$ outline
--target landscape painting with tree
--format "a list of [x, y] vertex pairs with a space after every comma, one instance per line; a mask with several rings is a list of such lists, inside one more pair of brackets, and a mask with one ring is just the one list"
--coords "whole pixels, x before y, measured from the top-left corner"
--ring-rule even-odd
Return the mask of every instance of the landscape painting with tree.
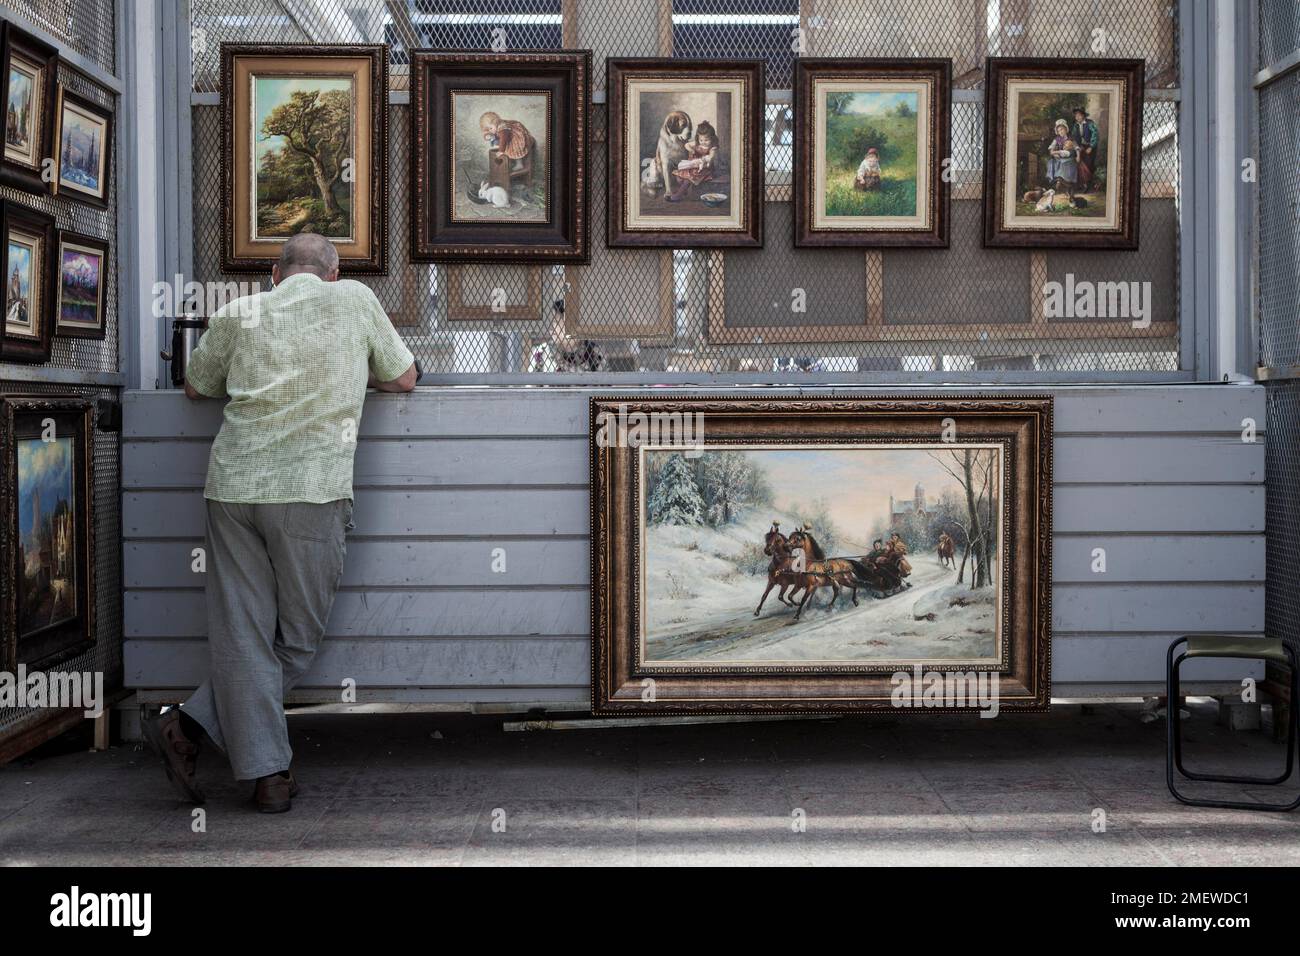
[[862, 447], [762, 447], [708, 448], [693, 459], [674, 449], [644, 449], [644, 645], [646, 662], [747, 662], [999, 661], [1001, 464], [999, 446], [881, 445]]
[[256, 205], [254, 234], [258, 238], [287, 238], [299, 232], [313, 232], [335, 240], [352, 239], [354, 181], [345, 175], [353, 150], [352, 123], [356, 99], [350, 77], [307, 77], [257, 76], [254, 80], [254, 122], [257, 129], [255, 156]]
[[[848, 712], [939, 706], [975, 713], [993, 699], [999, 709], [1043, 710], [1050, 700], [1051, 399], [1037, 397], [981, 395], [968, 398], [599, 397], [591, 399], [593, 711], [597, 713]], [[958, 691], [934, 704], [933, 687], [978, 687], [987, 697], [978, 705]]]
[[314, 232], [332, 240], [339, 254], [342, 273], [383, 273], [386, 269], [386, 206], [387, 56], [383, 46], [260, 46], [223, 44], [223, 106], [226, 122], [222, 156], [224, 213], [223, 272], [265, 271], [276, 261], [281, 243], [299, 232]]

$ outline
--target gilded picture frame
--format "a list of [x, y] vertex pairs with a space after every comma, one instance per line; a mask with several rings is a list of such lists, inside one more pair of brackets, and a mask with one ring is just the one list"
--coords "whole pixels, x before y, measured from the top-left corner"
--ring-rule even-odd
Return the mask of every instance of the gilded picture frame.
[[221, 272], [235, 274], [269, 272], [287, 238], [304, 229], [324, 235], [336, 244], [342, 274], [388, 275], [388, 50], [387, 45], [221, 44], [223, 129], [221, 170], [222, 232]]
[[[961, 674], [982, 687], [981, 696], [943, 701], [945, 712], [1044, 711], [1050, 704], [1052, 399], [1038, 396], [784, 398], [772, 397], [606, 395], [591, 398], [592, 710], [597, 715], [759, 713], [934, 713], [921, 692], [937, 675]], [[903, 484], [918, 473], [944, 477], [951, 490], [968, 483], [971, 515], [988, 515], [988, 523], [959, 530], [968, 497], [945, 493], [929, 506], [924, 489]], [[869, 515], [855, 532], [841, 525], [836, 554], [809, 551], [818, 536], [829, 542], [842, 515]], [[896, 528], [866, 554], [838, 556], [872, 529]], [[841, 499], [814, 519], [811, 498], [833, 480]], [[732, 485], [730, 514], [718, 508], [726, 481], [753, 481], [748, 505]], [[771, 577], [792, 570], [797, 551], [806, 592]], [[858, 510], [853, 496], [881, 497], [880, 513]], [[918, 536], [932, 545], [909, 548], [903, 536]]]

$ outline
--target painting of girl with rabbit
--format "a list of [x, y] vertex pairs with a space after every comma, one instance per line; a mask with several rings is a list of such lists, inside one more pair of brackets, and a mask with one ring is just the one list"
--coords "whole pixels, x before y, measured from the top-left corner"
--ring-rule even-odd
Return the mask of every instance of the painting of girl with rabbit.
[[546, 91], [495, 93], [453, 93], [452, 162], [455, 178], [451, 186], [452, 197], [451, 212], [453, 221], [506, 220], [513, 222], [547, 222], [551, 219], [547, 186], [550, 96]]

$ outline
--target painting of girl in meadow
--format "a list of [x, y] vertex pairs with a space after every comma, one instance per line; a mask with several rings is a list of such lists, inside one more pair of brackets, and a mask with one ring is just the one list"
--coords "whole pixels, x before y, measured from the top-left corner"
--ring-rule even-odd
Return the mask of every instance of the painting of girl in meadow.
[[799, 66], [798, 167], [797, 245], [887, 246], [896, 245], [946, 245], [947, 184], [940, 180], [939, 158], [946, 154], [948, 135], [948, 61], [879, 65], [868, 62], [810, 61]]

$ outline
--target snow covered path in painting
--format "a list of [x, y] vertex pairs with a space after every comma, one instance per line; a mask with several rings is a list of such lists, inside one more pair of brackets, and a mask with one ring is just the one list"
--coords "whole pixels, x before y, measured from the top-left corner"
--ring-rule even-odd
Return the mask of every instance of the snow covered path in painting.
[[[649, 661], [778, 661], [963, 660], [993, 656], [995, 647], [994, 588], [974, 592], [956, 582], [956, 572], [940, 567], [934, 552], [909, 556], [914, 568], [907, 591], [878, 600], [864, 590], [858, 591], [859, 606], [854, 607], [846, 590], [828, 611], [831, 590], [821, 590], [796, 623], [795, 610], [780, 603], [774, 588], [757, 619], [752, 614], [766, 586], [766, 573], [748, 574], [736, 564], [744, 551], [760, 545], [769, 523], [766, 519], [715, 529], [703, 527], [657, 526], [648, 530], [646, 554], [646, 656]], [[860, 554], [864, 549], [855, 543], [836, 548], [838, 554]]]

